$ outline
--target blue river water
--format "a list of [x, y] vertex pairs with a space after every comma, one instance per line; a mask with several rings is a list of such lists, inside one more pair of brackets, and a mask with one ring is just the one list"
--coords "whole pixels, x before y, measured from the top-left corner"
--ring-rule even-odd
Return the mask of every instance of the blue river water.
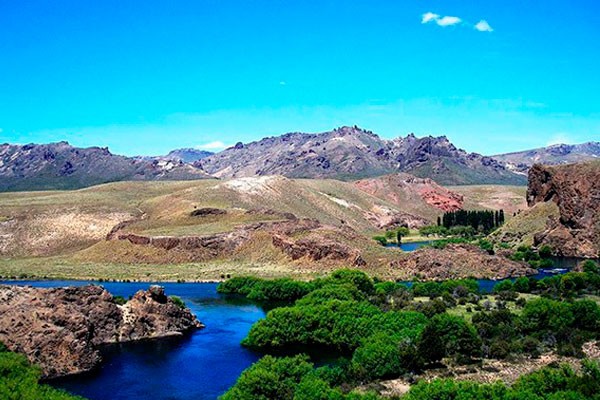
[[[52, 385], [93, 400], [124, 400], [143, 399], [166, 400], [214, 400], [232, 386], [242, 371], [260, 358], [260, 354], [253, 353], [240, 345], [253, 323], [265, 316], [265, 312], [259, 307], [243, 299], [227, 297], [216, 293], [216, 283], [159, 283], [165, 287], [166, 294], [179, 296], [207, 327], [181, 338], [113, 345], [103, 350], [104, 362], [99, 370], [92, 373], [69, 378], [50, 381]], [[120, 295], [127, 298], [139, 290], [148, 288], [150, 283], [125, 283], [69, 281], [18, 281], [5, 283], [43, 287], [60, 287], [94, 283], [102, 285], [114, 295]]]
[[398, 246], [398, 244], [394, 243], [387, 243], [386, 247], [400, 247], [401, 250], [408, 252], [416, 250], [421, 247], [427, 245], [428, 245], [432, 242], [430, 241], [420, 241], [416, 242], [408, 242], [402, 243]]

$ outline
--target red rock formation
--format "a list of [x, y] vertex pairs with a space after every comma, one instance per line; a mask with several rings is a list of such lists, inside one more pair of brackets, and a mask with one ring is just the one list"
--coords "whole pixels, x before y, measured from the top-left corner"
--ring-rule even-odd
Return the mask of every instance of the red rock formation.
[[355, 186], [363, 191], [378, 197], [383, 198], [401, 207], [406, 206], [406, 201], [414, 201], [416, 196], [429, 205], [443, 211], [455, 211], [461, 209], [464, 200], [462, 195], [451, 191], [439, 185], [429, 178], [418, 178], [412, 175], [404, 173], [399, 173], [375, 178], [359, 180], [355, 182]]
[[121, 342], [177, 335], [202, 326], [189, 309], [183, 309], [165, 296], [163, 288], [154, 285], [147, 291], [140, 291], [128, 302], [122, 306], [117, 304], [110, 293], [100, 286], [92, 286], [46, 289], [1, 285], [0, 290], [0, 339], [10, 350], [24, 354], [30, 361], [41, 366], [44, 377], [56, 377], [88, 371], [98, 366], [101, 361], [98, 346], [107, 343]]

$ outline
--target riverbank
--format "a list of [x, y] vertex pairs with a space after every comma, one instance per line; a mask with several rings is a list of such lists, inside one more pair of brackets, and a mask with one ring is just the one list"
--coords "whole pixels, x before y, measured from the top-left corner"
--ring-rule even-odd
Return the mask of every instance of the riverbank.
[[46, 257], [44, 258], [0, 258], [0, 278], [15, 280], [29, 279], [50, 280], [106, 281], [125, 282], [131, 281], [140, 282], [220, 282], [232, 276], [251, 275], [266, 278], [293, 277], [299, 279], [310, 279], [322, 274], [315, 271], [292, 271], [289, 267], [272, 263], [258, 263], [219, 261], [200, 263], [162, 264], [86, 263], [76, 262], [64, 257]]

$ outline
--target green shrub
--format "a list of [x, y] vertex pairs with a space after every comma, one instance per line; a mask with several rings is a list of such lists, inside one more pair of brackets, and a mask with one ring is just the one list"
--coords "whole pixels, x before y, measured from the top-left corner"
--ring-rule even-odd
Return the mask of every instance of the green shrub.
[[539, 256], [544, 259], [546, 259], [552, 256], [552, 248], [548, 245], [542, 245], [538, 251]]
[[220, 293], [233, 294], [248, 295], [254, 287], [262, 282], [263, 280], [259, 278], [245, 276], [247, 277], [234, 277], [224, 282], [222, 282], [218, 285], [217, 290]]
[[386, 236], [377, 235], [379, 236], [373, 236], [373, 240], [377, 241], [380, 245], [385, 246], [388, 244], [388, 240], [387, 240]]
[[582, 268], [583, 272], [594, 274], [600, 274], [600, 268], [597, 263], [591, 260], [587, 260], [582, 263]]
[[494, 293], [498, 293], [506, 291], [514, 291], [514, 286], [512, 282], [512, 281], [508, 280], [503, 280], [494, 285], [493, 291]]
[[469, 360], [474, 357], [479, 357], [481, 352], [481, 341], [474, 328], [470, 325], [462, 318], [445, 314], [440, 314], [433, 317], [427, 324], [421, 333], [418, 347], [420, 356], [427, 362], [436, 362], [445, 357], [451, 357], [460, 362], [464, 362]]
[[46, 385], [38, 384], [41, 374], [39, 369], [31, 366], [25, 357], [19, 354], [4, 351], [0, 353], [0, 399], [7, 400], [83, 400], [83, 398], [71, 395], [61, 390], [58, 390]]
[[182, 309], [185, 309], [186, 307], [185, 303], [180, 297], [173, 295], [169, 296], [169, 297], [173, 303], [177, 306]]

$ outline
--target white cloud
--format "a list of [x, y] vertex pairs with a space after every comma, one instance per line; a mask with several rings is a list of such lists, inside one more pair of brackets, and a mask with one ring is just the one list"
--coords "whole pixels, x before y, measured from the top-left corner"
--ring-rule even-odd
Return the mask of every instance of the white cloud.
[[462, 25], [468, 27], [472, 27], [476, 30], [482, 32], [493, 32], [493, 29], [490, 25], [486, 20], [480, 20], [477, 24], [473, 25], [472, 23], [467, 22], [463, 23], [463, 20], [459, 17], [455, 16], [442, 16], [438, 14], [431, 12], [423, 13], [421, 23], [426, 24], [431, 22], [435, 22], [439, 26], [444, 27], [457, 25], [462, 23]]
[[221, 141], [212, 141], [214, 142], [210, 142], [196, 146], [197, 149], [213, 151], [211, 150], [222, 150], [230, 146]]
[[441, 17], [439, 16], [441, 15], [430, 12], [428, 12], [422, 15], [422, 22], [423, 24], [428, 23], [432, 21], [436, 21]]
[[481, 20], [473, 27], [477, 30], [481, 32], [493, 32], [493, 29], [486, 20]]
[[440, 26], [450, 26], [458, 24], [462, 21], [461, 18], [454, 16], [444, 16], [444, 17], [436, 19], [436, 23]]
[[281, 81], [280, 80], [279, 85], [284, 86], [287, 84], [286, 81]]

